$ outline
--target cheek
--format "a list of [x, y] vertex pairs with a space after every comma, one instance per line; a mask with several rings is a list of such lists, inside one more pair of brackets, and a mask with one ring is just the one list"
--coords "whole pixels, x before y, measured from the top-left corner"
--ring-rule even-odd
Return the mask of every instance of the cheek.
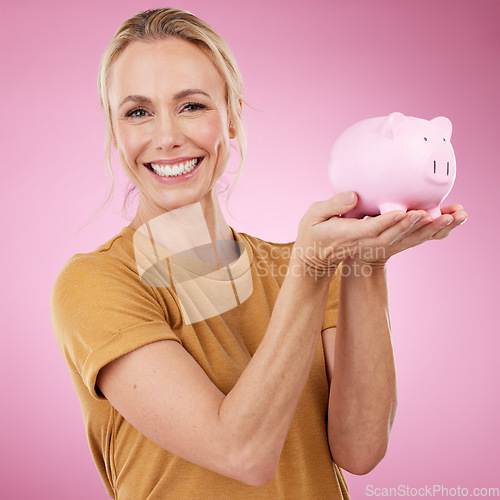
[[214, 119], [205, 121], [204, 123], [200, 125], [199, 131], [199, 136], [204, 145], [207, 150], [217, 151], [227, 143], [229, 139], [227, 130], [225, 130], [224, 125], [220, 119]]
[[143, 142], [142, 136], [139, 130], [125, 127], [123, 128], [118, 128], [116, 134], [117, 148], [120, 155], [133, 161], [135, 155], [139, 154]]

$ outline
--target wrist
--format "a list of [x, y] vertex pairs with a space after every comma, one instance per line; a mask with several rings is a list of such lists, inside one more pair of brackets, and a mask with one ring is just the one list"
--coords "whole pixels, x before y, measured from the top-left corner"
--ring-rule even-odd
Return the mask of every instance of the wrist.
[[366, 261], [362, 259], [354, 257], [348, 257], [342, 261], [341, 276], [368, 277], [379, 274], [385, 274], [387, 267], [387, 260], [375, 261]]
[[290, 261], [288, 270], [288, 274], [295, 277], [306, 279], [312, 282], [330, 282], [340, 263], [334, 262], [329, 262], [326, 264], [311, 258], [298, 249], [294, 248]]

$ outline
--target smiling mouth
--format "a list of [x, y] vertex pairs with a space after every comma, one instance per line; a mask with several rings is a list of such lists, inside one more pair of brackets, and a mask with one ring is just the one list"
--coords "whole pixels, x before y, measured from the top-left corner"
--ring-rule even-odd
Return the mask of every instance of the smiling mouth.
[[184, 175], [192, 171], [200, 162], [203, 158], [194, 158], [194, 159], [179, 163], [171, 165], [160, 165], [153, 163], [147, 163], [144, 165], [153, 172], [158, 175], [162, 177], [175, 177]]

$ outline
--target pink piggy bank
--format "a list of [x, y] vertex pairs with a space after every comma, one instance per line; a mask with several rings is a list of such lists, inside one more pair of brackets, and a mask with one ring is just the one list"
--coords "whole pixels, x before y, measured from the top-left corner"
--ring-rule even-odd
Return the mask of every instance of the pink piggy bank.
[[364, 120], [353, 125], [343, 132], [333, 146], [329, 162], [329, 177], [332, 188], [337, 193], [350, 190], [356, 191], [359, 199], [357, 206], [344, 216], [355, 217], [371, 216], [394, 210], [424, 209], [434, 218], [441, 215], [440, 206], [445, 197], [449, 194], [456, 177], [456, 160], [450, 140], [452, 132], [452, 124], [447, 117], [439, 117], [429, 120], [411, 117], [395, 112], [386, 117], [381, 117]]

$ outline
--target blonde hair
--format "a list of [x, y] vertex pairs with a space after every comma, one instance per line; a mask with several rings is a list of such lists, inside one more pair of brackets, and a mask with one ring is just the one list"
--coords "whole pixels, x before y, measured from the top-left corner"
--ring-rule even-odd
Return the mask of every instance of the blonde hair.
[[[123, 23], [119, 28], [104, 53], [101, 59], [97, 81], [100, 103], [106, 117], [107, 125], [106, 154], [108, 167], [111, 174], [112, 184], [106, 200], [101, 209], [110, 201], [114, 190], [114, 183], [111, 162], [111, 146], [113, 139], [113, 129], [111, 113], [108, 96], [108, 88], [111, 69], [114, 62], [130, 43], [136, 41], [151, 42], [171, 37], [175, 37], [186, 40], [200, 48], [209, 56], [225, 82], [228, 119], [237, 139], [241, 161], [235, 181], [229, 191], [230, 195], [243, 169], [247, 149], [246, 136], [241, 114], [243, 81], [233, 54], [225, 41], [206, 23], [189, 12], [183, 10], [170, 8], [161, 8], [138, 13]], [[132, 192], [133, 186], [128, 192], [126, 198]]]

